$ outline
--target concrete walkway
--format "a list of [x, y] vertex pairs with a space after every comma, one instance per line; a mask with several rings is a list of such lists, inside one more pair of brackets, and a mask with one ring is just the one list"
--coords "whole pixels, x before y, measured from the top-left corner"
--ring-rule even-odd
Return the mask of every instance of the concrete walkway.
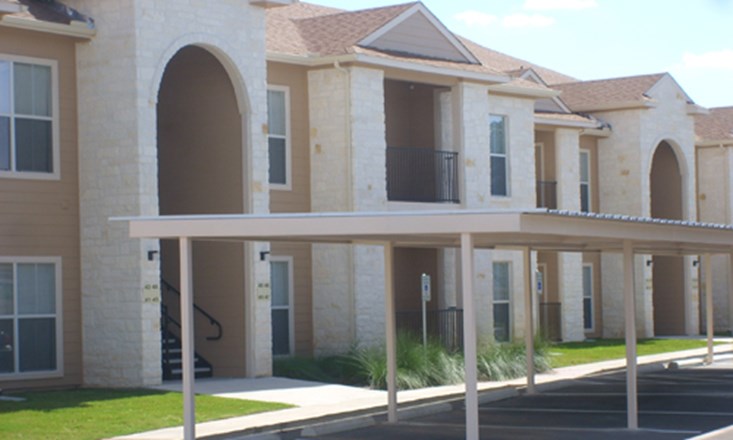
[[[387, 397], [386, 392], [352, 387], [272, 377], [253, 379], [201, 379], [196, 381], [195, 393], [225, 397], [287, 403], [298, 406], [294, 408], [196, 424], [197, 438], [233, 436], [239, 438], [252, 434], [300, 429], [317, 426], [341, 424], [348, 429], [359, 427], [367, 415], [386, 413]], [[463, 398], [464, 388], [463, 384], [397, 392], [401, 419], [435, 411], [438, 403]], [[538, 391], [548, 390], [574, 379], [592, 374], [625, 368], [625, 360], [614, 360], [557, 369], [549, 373], [537, 375], [536, 380]], [[480, 401], [485, 402], [516, 396], [526, 383], [526, 378], [507, 381], [479, 383]], [[684, 362], [700, 362], [707, 351], [703, 348], [678, 352], [638, 357], [640, 368], [660, 368], [665, 364], [673, 361]], [[182, 427], [175, 427], [120, 437], [114, 440], [171, 440], [183, 438]], [[727, 344], [715, 346], [715, 352], [728, 359], [733, 352], [733, 346]], [[181, 383], [169, 383], [154, 388], [180, 392]]]

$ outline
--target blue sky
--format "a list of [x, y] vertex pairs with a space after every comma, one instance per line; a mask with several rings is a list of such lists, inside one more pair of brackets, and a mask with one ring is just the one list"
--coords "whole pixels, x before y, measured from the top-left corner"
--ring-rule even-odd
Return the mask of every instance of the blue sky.
[[[483, 45], [584, 80], [663, 72], [670, 72], [695, 102], [706, 107], [733, 106], [733, 0], [423, 0], [424, 4], [450, 29]], [[402, 3], [404, 0], [308, 0], [312, 3], [353, 10]]]

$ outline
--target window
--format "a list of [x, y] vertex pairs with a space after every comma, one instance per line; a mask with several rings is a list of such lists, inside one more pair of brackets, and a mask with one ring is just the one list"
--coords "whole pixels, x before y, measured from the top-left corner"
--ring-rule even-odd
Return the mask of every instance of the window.
[[584, 330], [593, 330], [594, 326], [593, 317], [593, 266], [590, 264], [584, 264], [582, 270], [583, 305], [583, 312]]
[[491, 179], [491, 195], [496, 196], [509, 196], [508, 170], [507, 137], [506, 130], [506, 118], [503, 116], [491, 115], [490, 122], [490, 157]]
[[60, 296], [60, 259], [22, 259], [18, 260], [0, 259], [0, 377], [5, 375], [22, 376], [47, 376], [51, 373], [59, 373], [61, 353]]
[[55, 82], [55, 64], [22, 58], [8, 58], [0, 57], [0, 177], [24, 177], [57, 178], [59, 165], [57, 137]]
[[581, 150], [579, 155], [580, 163], [579, 171], [580, 177], [580, 210], [583, 212], [591, 212], [591, 200], [590, 177], [590, 152], [587, 150]]
[[290, 161], [289, 116], [289, 89], [286, 87], [273, 87], [268, 90], [268, 136], [269, 158], [269, 182], [273, 188], [280, 189], [290, 189]]
[[501, 342], [506, 342], [510, 340], [510, 292], [511, 278], [510, 271], [511, 267], [509, 262], [493, 262], [493, 302], [494, 336], [495, 340]]
[[272, 354], [276, 356], [281, 355], [291, 355], [293, 352], [293, 333], [294, 335], [292, 304], [293, 297], [292, 280], [292, 257], [271, 257], [271, 313], [272, 335]]

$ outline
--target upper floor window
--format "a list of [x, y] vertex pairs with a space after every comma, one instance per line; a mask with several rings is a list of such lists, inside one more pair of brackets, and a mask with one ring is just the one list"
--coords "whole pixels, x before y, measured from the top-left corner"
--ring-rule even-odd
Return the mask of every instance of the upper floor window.
[[59, 172], [57, 136], [57, 118], [55, 88], [55, 63], [21, 58], [7, 58], [0, 56], [0, 177], [32, 177], [41, 178], [58, 177]]
[[590, 176], [590, 152], [586, 150], [581, 150], [579, 155], [580, 165], [579, 169], [580, 181], [580, 210], [583, 212], [591, 212], [591, 199]]
[[0, 377], [6, 375], [38, 377], [60, 372], [60, 365], [61, 330], [60, 323], [60, 259], [26, 258], [10, 259], [0, 257]]
[[509, 196], [508, 149], [506, 127], [506, 116], [491, 115], [490, 120], [490, 157], [491, 179], [491, 195], [496, 196]]
[[289, 89], [286, 87], [271, 86], [268, 91], [268, 137], [269, 159], [269, 182], [272, 188], [281, 189], [290, 189], [291, 185], [290, 178], [290, 167], [291, 157], [289, 131]]

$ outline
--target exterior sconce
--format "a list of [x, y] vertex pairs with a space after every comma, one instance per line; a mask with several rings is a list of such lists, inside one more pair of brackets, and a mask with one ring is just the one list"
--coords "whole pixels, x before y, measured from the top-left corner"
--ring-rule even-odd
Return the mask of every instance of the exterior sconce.
[[267, 261], [268, 256], [270, 255], [270, 251], [262, 251], [258, 254], [260, 254], [260, 261]]
[[647, 267], [651, 267], [653, 265], [653, 261], [652, 259], [648, 259], [647, 261], [646, 259], [646, 265]]

